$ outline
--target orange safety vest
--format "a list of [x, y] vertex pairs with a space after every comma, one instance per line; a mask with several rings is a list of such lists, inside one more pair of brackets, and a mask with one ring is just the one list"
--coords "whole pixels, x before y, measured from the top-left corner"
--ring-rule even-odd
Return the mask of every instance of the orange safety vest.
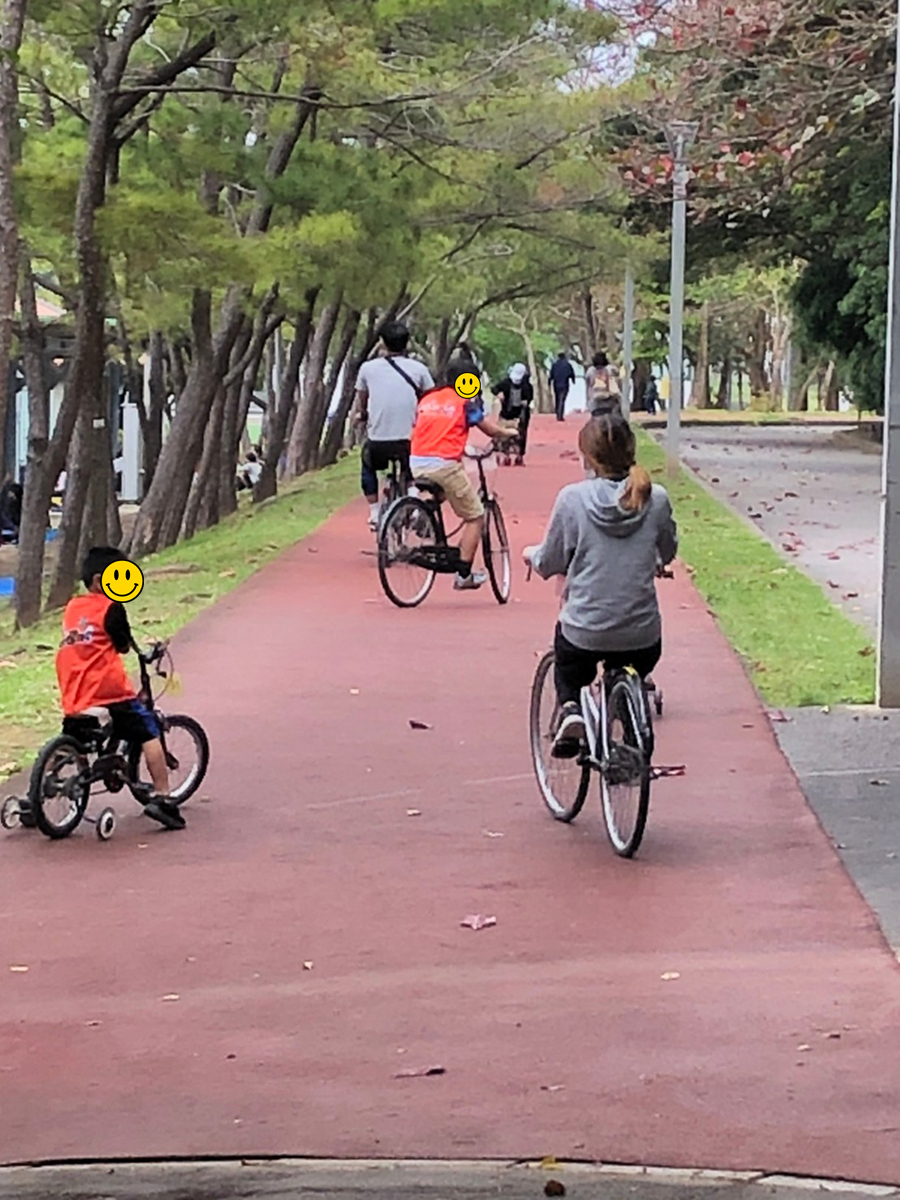
[[439, 458], [451, 461], [461, 461], [468, 441], [468, 429], [466, 417], [466, 406], [469, 402], [458, 395], [453, 387], [445, 387], [426, 392], [419, 401], [411, 441], [411, 456], [426, 458]]
[[112, 601], [103, 594], [88, 593], [70, 600], [63, 613], [63, 636], [56, 660], [56, 668], [64, 715], [73, 716], [95, 706], [104, 706], [136, 698], [136, 693], [130, 682], [122, 659], [105, 629], [105, 618]]

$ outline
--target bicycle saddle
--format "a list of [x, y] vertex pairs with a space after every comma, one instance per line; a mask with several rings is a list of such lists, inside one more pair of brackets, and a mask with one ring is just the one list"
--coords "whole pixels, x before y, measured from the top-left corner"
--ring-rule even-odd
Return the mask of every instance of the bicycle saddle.
[[436, 498], [440, 498], [443, 494], [443, 490], [440, 485], [430, 480], [415, 478], [412, 483], [418, 490], [429, 493]]

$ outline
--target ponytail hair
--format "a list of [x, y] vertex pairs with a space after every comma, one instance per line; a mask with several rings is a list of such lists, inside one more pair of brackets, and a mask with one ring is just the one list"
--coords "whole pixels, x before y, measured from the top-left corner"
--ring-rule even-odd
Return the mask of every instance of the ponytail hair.
[[622, 509], [631, 512], [641, 511], [649, 501], [652, 493], [652, 482], [646, 470], [635, 462], [635, 437], [632, 428], [619, 409], [593, 417], [582, 429], [579, 436], [579, 450], [599, 475], [614, 480], [626, 480], [626, 485], [620, 501]]

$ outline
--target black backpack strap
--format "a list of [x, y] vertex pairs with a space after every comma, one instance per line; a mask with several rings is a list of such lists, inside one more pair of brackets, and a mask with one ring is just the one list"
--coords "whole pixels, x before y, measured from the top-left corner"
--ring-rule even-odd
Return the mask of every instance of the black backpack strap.
[[423, 392], [420, 388], [405, 371], [402, 367], [401, 368], [391, 356], [386, 356], [385, 361], [387, 361], [390, 365], [405, 381], [413, 390], [418, 400], [422, 398]]

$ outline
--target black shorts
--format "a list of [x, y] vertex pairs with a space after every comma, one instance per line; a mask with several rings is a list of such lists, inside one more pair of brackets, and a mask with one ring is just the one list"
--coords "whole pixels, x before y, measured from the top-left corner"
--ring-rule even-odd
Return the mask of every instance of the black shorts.
[[386, 472], [393, 461], [397, 461], [405, 473], [409, 473], [410, 439], [404, 440], [380, 441], [366, 441], [363, 453], [367, 464], [373, 472]]
[[[161, 736], [161, 727], [157, 717], [139, 698], [106, 706], [112, 721], [112, 732], [117, 739], [140, 745]], [[89, 716], [65, 717], [62, 732], [83, 741], [98, 724], [97, 719]]]

